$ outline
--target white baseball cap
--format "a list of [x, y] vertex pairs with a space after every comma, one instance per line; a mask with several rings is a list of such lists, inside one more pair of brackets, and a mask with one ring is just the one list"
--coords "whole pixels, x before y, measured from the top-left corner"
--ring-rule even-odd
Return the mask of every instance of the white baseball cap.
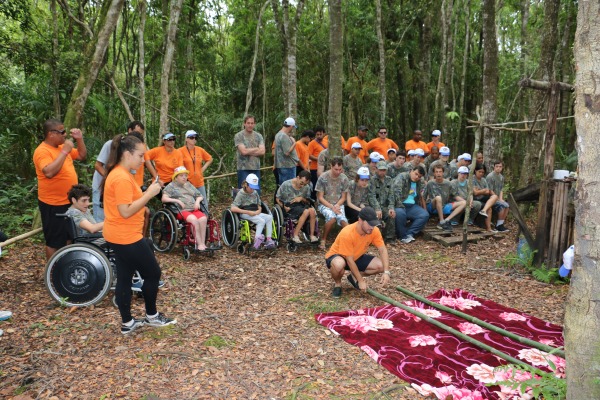
[[380, 153], [376, 152], [371, 152], [373, 153], [370, 153], [369, 157], [372, 163], [373, 162], [377, 162], [382, 159], [384, 159], [384, 158]]
[[441, 156], [449, 156], [450, 154], [450, 149], [448, 147], [444, 146], [442, 147], [441, 147], [439, 151]]
[[469, 168], [465, 166], [462, 166], [458, 168], [458, 173], [467, 174], [469, 174]]
[[439, 130], [435, 130], [430, 134], [433, 136], [441, 136], [441, 131]]
[[370, 172], [368, 168], [366, 167], [360, 167], [357, 171], [357, 175], [358, 175], [360, 179], [370, 179]]
[[362, 149], [362, 145], [358, 142], [354, 142], [351, 147], [352, 149], [359, 148], [357, 149]]
[[419, 148], [417, 149], [415, 149], [415, 154], [413, 155], [418, 155], [422, 157], [426, 154], [425, 153], [423, 149]]
[[254, 174], [249, 174], [246, 178], [246, 182], [247, 182], [250, 188], [255, 189], [255, 190], [260, 189], [258, 176]]
[[412, 149], [408, 151], [407, 154], [409, 156], [414, 156], [415, 154], [415, 150]]
[[289, 117], [285, 119], [284, 124], [286, 126], [292, 126], [297, 129], [296, 122], [294, 118], [290, 117]]
[[185, 137], [187, 138], [191, 136], [198, 136], [198, 133], [196, 131], [192, 130], [188, 130], [187, 132], [186, 130]]

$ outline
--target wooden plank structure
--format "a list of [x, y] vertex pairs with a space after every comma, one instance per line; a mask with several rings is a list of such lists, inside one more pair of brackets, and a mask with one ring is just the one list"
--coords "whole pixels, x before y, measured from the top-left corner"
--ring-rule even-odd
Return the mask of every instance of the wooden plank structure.
[[[452, 232], [446, 232], [437, 228], [435, 225], [429, 225], [424, 228], [422, 232], [425, 240], [432, 240], [441, 244], [445, 247], [449, 247], [461, 244], [463, 243], [463, 230], [458, 227]], [[503, 232], [488, 232], [485, 230], [475, 226], [469, 226], [467, 230], [467, 242], [472, 243], [476, 243], [480, 240], [486, 239], [492, 237], [503, 237]]]
[[570, 206], [569, 197], [569, 193], [573, 183], [573, 179], [566, 179], [560, 181], [556, 180], [551, 183], [550, 187], [552, 199], [551, 206], [551, 211], [547, 214], [551, 217], [549, 221], [550, 230], [549, 231], [548, 244], [545, 255], [546, 265], [547, 268], [555, 268], [560, 267], [562, 260], [562, 253], [573, 243], [574, 237], [574, 210]]

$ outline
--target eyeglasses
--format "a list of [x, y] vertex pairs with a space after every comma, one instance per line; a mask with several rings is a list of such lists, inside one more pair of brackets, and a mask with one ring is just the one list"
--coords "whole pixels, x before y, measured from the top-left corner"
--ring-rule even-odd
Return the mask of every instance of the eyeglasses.
[[379, 134], [387, 134], [388, 132], [387, 131], [381, 132], [380, 130]]
[[66, 130], [62, 129], [64, 130], [58, 130], [52, 129], [54, 130], [50, 130], [50, 132], [54, 132], [58, 133], [62, 135], [66, 133]]
[[177, 139], [173, 138], [168, 138], [170, 139], [163, 139], [166, 141], [174, 141]]
[[196, 140], [197, 138], [197, 136], [188, 136], [187, 138], [189, 139]]

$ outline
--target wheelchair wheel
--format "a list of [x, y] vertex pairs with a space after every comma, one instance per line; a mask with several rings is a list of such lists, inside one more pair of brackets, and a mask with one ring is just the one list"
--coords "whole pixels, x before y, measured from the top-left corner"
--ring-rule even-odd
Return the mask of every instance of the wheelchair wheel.
[[239, 219], [236, 213], [234, 213], [230, 210], [224, 210], [222, 215], [221, 226], [221, 232], [223, 241], [228, 247], [233, 248], [236, 244], [238, 240], [239, 236]]
[[282, 244], [284, 239], [283, 234], [284, 236], [285, 223], [282, 209], [279, 205], [275, 205], [272, 211], [274, 226], [275, 231], [277, 238], [277, 243]]
[[245, 244], [244, 243], [240, 243], [239, 245], [238, 243], [237, 250], [239, 254], [244, 254], [246, 250]]
[[154, 249], [159, 252], [167, 252], [171, 251], [177, 242], [178, 238], [178, 226], [176, 218], [172, 212], [165, 208], [158, 210], [152, 217], [150, 223], [150, 236]]
[[297, 249], [297, 245], [293, 242], [289, 242], [286, 247], [288, 252], [295, 252]]
[[186, 246], [183, 250], [183, 259], [187, 261], [188, 260], [190, 259], [191, 255], [190, 248], [189, 250]]
[[56, 252], [47, 263], [44, 277], [46, 288], [53, 299], [63, 305], [82, 307], [96, 304], [102, 300], [110, 290], [113, 279], [113, 269], [108, 259], [102, 250], [95, 246], [83, 243], [79, 243], [66, 246]]

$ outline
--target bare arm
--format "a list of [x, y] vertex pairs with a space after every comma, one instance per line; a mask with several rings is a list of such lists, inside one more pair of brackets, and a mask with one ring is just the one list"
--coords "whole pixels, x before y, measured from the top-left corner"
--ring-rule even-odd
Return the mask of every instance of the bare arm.
[[[383, 246], [377, 247], [379, 254], [383, 264], [384, 272], [382, 279], [382, 283], [385, 287], [389, 281], [390, 279], [389, 270], [390, 272], [389, 263], [389, 258], [386, 246], [384, 244]], [[384, 273], [387, 272], [389, 273]]]
[[213, 160], [212, 158], [211, 160], [207, 161], [202, 167], [202, 169], [201, 169], [203, 173], [204, 173], [207, 168], [212, 164]]
[[154, 181], [148, 188], [139, 199], [136, 200], [129, 204], [122, 204], [116, 205], [120, 215], [124, 218], [129, 218], [145, 207], [149, 200], [160, 192], [161, 188], [160, 184]]
[[94, 169], [102, 176], [105, 176], [106, 172], [105, 166], [104, 163], [97, 161], [96, 161], [94, 165]]
[[41, 169], [46, 178], [50, 179], [57, 175], [62, 168], [65, 160], [73, 148], [73, 144], [71, 140], [66, 140], [61, 150], [61, 152], [56, 159]]
[[93, 224], [89, 221], [84, 219], [80, 222], [79, 227], [91, 233], [95, 233], [100, 231], [103, 229], [104, 221]]

